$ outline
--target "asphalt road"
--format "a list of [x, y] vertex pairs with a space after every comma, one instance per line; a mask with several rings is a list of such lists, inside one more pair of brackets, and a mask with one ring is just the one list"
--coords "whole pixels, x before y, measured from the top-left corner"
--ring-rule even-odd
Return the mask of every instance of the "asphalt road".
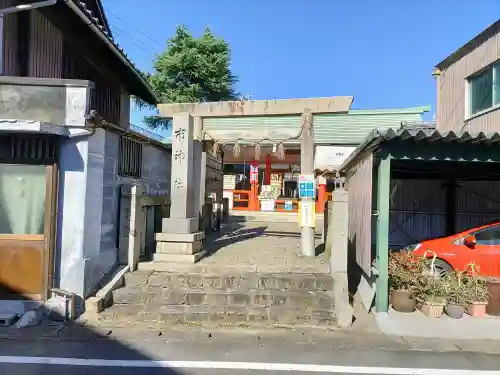
[[456, 351], [440, 353], [428, 351], [386, 350], [374, 348], [369, 350], [352, 348], [344, 349], [328, 347], [323, 344], [309, 343], [281, 342], [277, 345], [242, 342], [226, 342], [222, 341], [201, 343], [177, 341], [171, 342], [164, 337], [153, 340], [143, 340], [139, 338], [127, 341], [105, 338], [79, 342], [55, 340], [44, 340], [29, 342], [21, 342], [13, 340], [0, 340], [0, 374], [53, 375], [84, 375], [109, 375], [113, 374], [128, 375], [178, 375], [182, 374], [197, 375], [212, 375], [283, 374], [289, 372], [296, 374], [326, 373], [347, 374], [382, 374], [473, 375], [500, 374], [500, 355]]

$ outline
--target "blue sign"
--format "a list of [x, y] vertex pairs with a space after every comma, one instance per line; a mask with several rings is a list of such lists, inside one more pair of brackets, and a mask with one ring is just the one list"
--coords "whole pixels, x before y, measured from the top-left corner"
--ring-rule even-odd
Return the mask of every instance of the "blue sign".
[[315, 182], [307, 179], [302, 176], [300, 176], [304, 178], [299, 179], [299, 198], [306, 198], [315, 199], [316, 197], [315, 186]]
[[293, 202], [291, 200], [287, 200], [285, 201], [285, 205], [284, 209], [289, 211], [293, 210]]

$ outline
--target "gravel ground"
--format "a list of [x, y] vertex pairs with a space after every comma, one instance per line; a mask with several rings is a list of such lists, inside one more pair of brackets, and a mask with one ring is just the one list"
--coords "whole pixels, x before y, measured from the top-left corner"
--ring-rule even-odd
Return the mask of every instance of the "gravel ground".
[[[298, 272], [329, 273], [329, 264], [323, 253], [316, 257], [303, 257], [300, 252], [300, 229], [296, 223], [248, 222], [231, 222], [220, 229], [221, 233], [207, 239], [205, 246], [212, 254], [200, 261], [198, 265], [210, 265], [214, 264], [232, 266], [256, 266], [259, 272]], [[316, 248], [321, 249], [321, 236], [316, 234]]]

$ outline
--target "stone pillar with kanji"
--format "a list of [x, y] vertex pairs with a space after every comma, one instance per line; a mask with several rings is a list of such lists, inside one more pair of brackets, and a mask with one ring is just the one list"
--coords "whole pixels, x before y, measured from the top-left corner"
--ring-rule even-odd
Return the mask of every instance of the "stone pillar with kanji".
[[204, 256], [201, 241], [204, 237], [204, 232], [199, 230], [198, 204], [200, 191], [200, 179], [194, 176], [195, 171], [200, 171], [196, 164], [202, 161], [195, 155], [194, 124], [194, 118], [188, 113], [180, 113], [173, 116], [172, 139], [171, 196], [170, 217], [162, 219], [162, 232], [156, 234], [157, 246], [153, 261], [179, 263], [194, 263]]

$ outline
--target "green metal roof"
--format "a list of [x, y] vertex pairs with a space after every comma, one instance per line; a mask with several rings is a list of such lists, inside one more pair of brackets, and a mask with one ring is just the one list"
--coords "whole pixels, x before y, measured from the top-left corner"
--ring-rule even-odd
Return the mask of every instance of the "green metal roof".
[[440, 132], [434, 125], [423, 124], [411, 126], [402, 126], [398, 129], [376, 129], [372, 130], [362, 143], [357, 147], [345, 161], [340, 168], [341, 172], [345, 170], [357, 159], [357, 157], [367, 150], [374, 149], [382, 143], [393, 140], [402, 141], [410, 140], [414, 142], [431, 142], [435, 144], [438, 142], [445, 144], [455, 143], [455, 147], [459, 144], [482, 145], [487, 146], [496, 145], [500, 145], [500, 133], [482, 133], [484, 132], [473, 133], [466, 131], [453, 132], [455, 131]]
[[[367, 109], [351, 110], [347, 113], [341, 114], [314, 114], [314, 136], [316, 144], [358, 145], [373, 128], [383, 129], [397, 127], [404, 123], [422, 122], [422, 114], [430, 110], [430, 106], [415, 107], [395, 109]], [[300, 129], [300, 116], [252, 116], [238, 117], [212, 117], [203, 119], [203, 127], [213, 138], [224, 141], [229, 141], [240, 137], [249, 140], [258, 140], [263, 138], [284, 139], [297, 135]]]

